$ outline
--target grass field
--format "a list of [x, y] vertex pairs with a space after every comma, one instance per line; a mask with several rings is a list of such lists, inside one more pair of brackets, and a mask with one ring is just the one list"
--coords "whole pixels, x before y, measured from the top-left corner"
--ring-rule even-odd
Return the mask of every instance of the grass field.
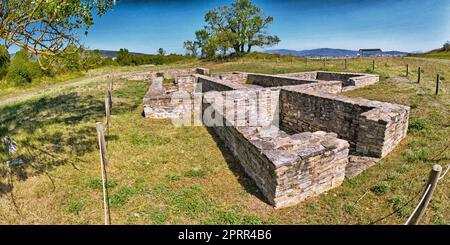
[[445, 59], [450, 60], [450, 51], [446, 51], [440, 50], [438, 51], [434, 51], [427, 53], [422, 54], [418, 54], [412, 55], [415, 57], [433, 58], [440, 59]]
[[[377, 58], [375, 73], [381, 74], [381, 83], [349, 93], [347, 95], [409, 105], [412, 109], [409, 135], [387, 158], [355, 178], [348, 180], [340, 187], [290, 208], [275, 210], [263, 201], [258, 189], [244, 173], [239, 164], [204, 127], [175, 127], [167, 120], [149, 120], [142, 118], [142, 99], [149, 86], [148, 82], [119, 80], [115, 85], [112, 125], [107, 138], [110, 162], [109, 177], [110, 201], [113, 224], [371, 224], [403, 224], [418, 200], [417, 194], [421, 192], [433, 164], [440, 164], [444, 167], [450, 163], [450, 150], [432, 159], [450, 143], [450, 64], [444, 60], [405, 58]], [[11, 224], [101, 224], [103, 220], [101, 181], [95, 122], [104, 120], [103, 109], [106, 84], [100, 80], [19, 102], [0, 105], [0, 136], [9, 135], [19, 143], [20, 153], [27, 164], [9, 169], [1, 164], [0, 173], [0, 223]], [[269, 56], [265, 59], [256, 55], [225, 63], [210, 63], [196, 64], [218, 72], [239, 70], [252, 72], [279, 73], [313, 70], [344, 70], [343, 60], [314, 61], [297, 58]], [[439, 183], [432, 202], [423, 220], [424, 224], [450, 224], [450, 177], [448, 176]], [[350, 59], [347, 70], [372, 73], [372, 59]], [[435, 73], [442, 73], [441, 95], [434, 95]], [[418, 64], [425, 68], [421, 84], [416, 84]], [[406, 78], [405, 64], [410, 64], [411, 74]]]

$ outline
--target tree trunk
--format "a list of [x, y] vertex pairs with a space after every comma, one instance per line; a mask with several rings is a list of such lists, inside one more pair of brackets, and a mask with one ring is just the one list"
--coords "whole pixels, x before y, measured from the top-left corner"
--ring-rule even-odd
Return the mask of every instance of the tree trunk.
[[248, 45], [247, 53], [250, 53], [252, 48], [252, 45]]
[[237, 44], [233, 45], [233, 47], [235, 51], [235, 53], [239, 53], [240, 51], [240, 44]]

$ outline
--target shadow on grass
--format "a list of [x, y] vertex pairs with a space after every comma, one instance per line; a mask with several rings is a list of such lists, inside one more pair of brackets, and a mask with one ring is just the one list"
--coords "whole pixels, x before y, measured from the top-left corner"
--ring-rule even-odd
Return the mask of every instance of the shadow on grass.
[[[97, 136], [95, 122], [104, 120], [104, 101], [89, 95], [82, 95], [73, 92], [51, 97], [45, 97], [35, 100], [30, 100], [17, 104], [0, 107], [0, 139], [7, 135], [18, 143], [18, 151], [14, 158], [21, 159], [21, 163], [7, 166], [5, 162], [8, 156], [0, 156], [1, 163], [0, 176], [4, 180], [8, 178], [18, 181], [23, 181], [32, 176], [44, 174], [54, 183], [49, 171], [61, 165], [70, 164], [76, 169], [78, 164], [82, 161], [80, 157], [97, 149]], [[120, 114], [132, 110], [136, 104], [114, 103], [113, 114]], [[0, 196], [12, 191], [13, 183], [9, 182], [5, 184], [0, 182]], [[119, 136], [109, 135], [107, 140], [116, 140]]]
[[267, 199], [264, 196], [259, 190], [257, 186], [250, 176], [248, 176], [244, 169], [240, 164], [239, 161], [225, 145], [221, 138], [216, 134], [212, 128], [207, 127], [208, 131], [213, 138], [217, 146], [220, 150], [224, 158], [227, 163], [229, 168], [233, 173], [236, 177], [238, 181], [244, 188], [246, 192], [256, 197], [260, 200], [264, 202], [268, 203]]

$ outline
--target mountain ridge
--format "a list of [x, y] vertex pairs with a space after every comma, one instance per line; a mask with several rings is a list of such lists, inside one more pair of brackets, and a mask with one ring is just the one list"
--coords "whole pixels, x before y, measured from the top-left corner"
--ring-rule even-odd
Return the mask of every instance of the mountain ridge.
[[[301, 50], [281, 49], [268, 50], [264, 51], [265, 53], [285, 55], [290, 55], [304, 57], [313, 56], [342, 57], [348, 56], [353, 57], [358, 56], [359, 52], [360, 51], [344, 49], [326, 48], [317, 48], [319, 49]], [[398, 56], [410, 54], [407, 52], [405, 52], [393, 50], [394, 51], [383, 51], [382, 54], [389, 56]]]

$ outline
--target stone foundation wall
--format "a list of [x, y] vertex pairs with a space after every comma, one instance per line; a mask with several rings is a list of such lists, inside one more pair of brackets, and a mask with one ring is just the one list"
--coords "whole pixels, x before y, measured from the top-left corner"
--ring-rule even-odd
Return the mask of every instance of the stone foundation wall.
[[295, 77], [282, 76], [276, 75], [271, 75], [257, 74], [249, 73], [247, 79], [247, 83], [257, 85], [264, 87], [276, 87], [294, 85], [298, 85], [314, 83], [314, 81], [304, 79], [300, 79]]
[[[278, 75], [269, 75], [237, 72], [211, 75], [181, 75], [183, 71], [176, 75], [177, 91], [162, 91], [162, 80], [155, 81], [144, 99], [145, 116], [157, 118], [171, 118], [178, 117], [190, 109], [201, 107], [204, 115], [210, 115], [210, 121], [204, 119], [203, 123], [214, 131], [238, 160], [246, 172], [254, 181], [269, 202], [278, 208], [294, 205], [309, 197], [317, 195], [340, 185], [346, 176], [352, 178], [376, 163], [385, 156], [406, 136], [410, 107], [349, 97], [337, 94], [343, 91], [369, 85], [380, 80], [377, 75], [353, 73], [307, 72]], [[193, 105], [190, 101], [174, 100], [169, 97], [176, 92], [192, 97], [202, 96], [201, 105]], [[223, 110], [223, 105], [227, 106], [227, 110]]]
[[205, 68], [196, 68], [195, 71], [197, 74], [209, 76], [210, 74], [210, 70]]
[[376, 157], [383, 157], [395, 147], [401, 139], [405, 137], [408, 124], [409, 107], [360, 99], [356, 99], [334, 94], [313, 92], [308, 91], [302, 92], [294, 91], [282, 88], [280, 96], [280, 118], [281, 128], [290, 132], [324, 131], [337, 133], [340, 138], [347, 140], [350, 144], [350, 148], [353, 153]]
[[202, 85], [201, 86], [202, 92], [217, 91], [228, 91], [235, 90], [246, 89], [247, 87], [241, 84], [234, 82], [227, 81], [216, 78], [200, 75], [195, 75], [197, 79], [197, 82]]
[[247, 83], [248, 75], [248, 73], [234, 72], [230, 72], [232, 73], [224, 73], [214, 74], [210, 75], [214, 78], [215, 78], [232, 82], [236, 83], [245, 84]]
[[[340, 185], [345, 177], [345, 167], [348, 162], [348, 143], [344, 140], [338, 139], [336, 134], [320, 132], [289, 135], [282, 131], [270, 128], [246, 126], [242, 127], [220, 126], [212, 126], [215, 132], [227, 147], [239, 161], [247, 173], [255, 182], [258, 187], [270, 203], [278, 208], [294, 205], [309, 197], [318, 195]], [[213, 109], [215, 115], [223, 119], [222, 125], [231, 124], [234, 116], [221, 110], [216, 106], [226, 104], [229, 99], [234, 101], [235, 95], [227, 95], [235, 91], [219, 93], [213, 92], [204, 94], [203, 105], [204, 111]], [[238, 113], [251, 114], [240, 110]]]

